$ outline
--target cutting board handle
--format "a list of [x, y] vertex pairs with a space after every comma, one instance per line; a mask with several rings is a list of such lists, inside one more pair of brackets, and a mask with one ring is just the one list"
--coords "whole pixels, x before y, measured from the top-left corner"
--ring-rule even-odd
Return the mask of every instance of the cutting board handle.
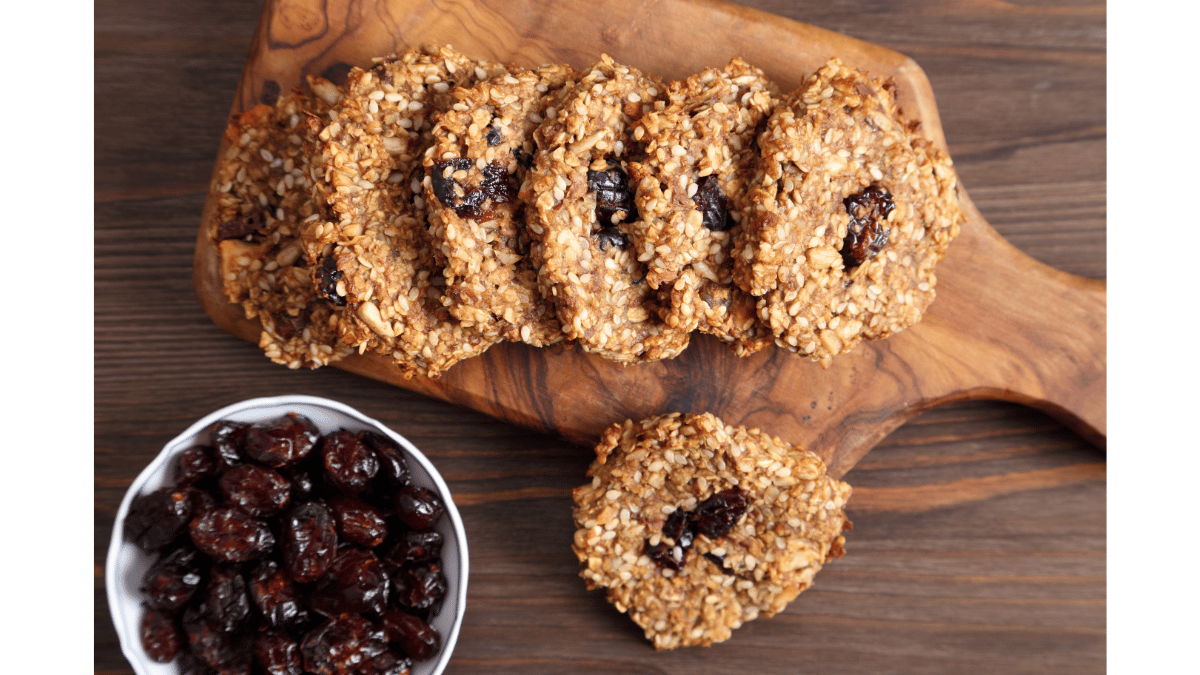
[[[989, 398], [1017, 402], [1040, 409], [1059, 419], [1099, 447], [1106, 447], [1106, 282], [1071, 275], [1042, 264], [1012, 246], [986, 223], [965, 194], [961, 202], [968, 219], [962, 235], [952, 246], [953, 253], [938, 267], [939, 278], [954, 276], [953, 292], [941, 293], [918, 332], [937, 345], [944, 359], [959, 377], [957, 399]], [[936, 377], [938, 369], [932, 368], [925, 376]]]

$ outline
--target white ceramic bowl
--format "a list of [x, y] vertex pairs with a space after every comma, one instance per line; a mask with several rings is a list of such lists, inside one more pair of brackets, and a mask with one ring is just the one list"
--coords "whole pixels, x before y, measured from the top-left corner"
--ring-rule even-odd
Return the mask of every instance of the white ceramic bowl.
[[138, 675], [178, 675], [177, 663], [161, 664], [153, 661], [144, 653], [139, 634], [142, 612], [140, 588], [143, 575], [155, 560], [123, 537], [124, 522], [132, 500], [136, 495], [160, 488], [172, 480], [173, 460], [181, 451], [207, 441], [206, 431], [217, 421], [225, 419], [250, 423], [277, 418], [289, 412], [295, 412], [312, 420], [324, 435], [340, 427], [355, 431], [370, 429], [386, 435], [401, 445], [407, 453], [413, 483], [433, 490], [444, 500], [446, 512], [436, 527], [443, 536], [442, 568], [448, 583], [447, 594], [441, 610], [432, 623], [442, 638], [441, 650], [434, 658], [414, 664], [411, 675], [438, 675], [445, 669], [455, 645], [465, 610], [469, 562], [466, 537], [460, 516], [443, 479], [429, 460], [407, 440], [381, 424], [346, 405], [331, 400], [310, 396], [290, 395], [247, 400], [225, 407], [199, 420], [165, 446], [158, 456], [141, 472], [125, 495], [118, 510], [106, 562], [106, 586], [109, 606], [123, 652]]

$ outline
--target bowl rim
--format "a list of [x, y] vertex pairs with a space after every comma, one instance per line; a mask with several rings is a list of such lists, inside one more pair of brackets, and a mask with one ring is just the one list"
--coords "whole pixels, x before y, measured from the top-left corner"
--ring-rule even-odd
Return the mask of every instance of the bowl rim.
[[158, 453], [137, 476], [126, 491], [116, 513], [105, 562], [105, 588], [110, 617], [115, 627], [122, 652], [138, 675], [145, 675], [143, 657], [138, 648], [127, 643], [129, 631], [123, 629], [126, 622], [113, 599], [122, 595], [118, 575], [121, 551], [132, 543], [124, 540], [123, 525], [133, 499], [153, 476], [166, 469], [165, 464], [180, 450], [194, 445], [197, 436], [219, 420], [255, 408], [276, 408], [301, 405], [327, 409], [383, 433], [401, 445], [409, 456], [419, 463], [436, 487], [445, 505], [445, 512], [455, 536], [459, 554], [458, 590], [456, 596], [456, 612], [449, 632], [444, 637], [439, 658], [433, 665], [430, 675], [438, 675], [443, 672], [455, 647], [465, 613], [469, 572], [469, 556], [466, 532], [450, 491], [440, 473], [429, 459], [408, 440], [382, 423], [341, 402], [321, 397], [301, 394], [291, 394], [247, 399], [227, 405], [199, 419], [165, 444]]

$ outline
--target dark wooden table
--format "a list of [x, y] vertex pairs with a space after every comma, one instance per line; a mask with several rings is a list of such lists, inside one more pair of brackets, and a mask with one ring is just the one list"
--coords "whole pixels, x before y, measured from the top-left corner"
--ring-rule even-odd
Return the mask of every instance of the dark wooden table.
[[[943, 406], [919, 416], [890, 435], [845, 477], [855, 488], [847, 556], [823, 569], [814, 587], [774, 619], [754, 621], [714, 648], [655, 653], [629, 620], [584, 588], [571, 550], [570, 489], [583, 482], [591, 451], [493, 420], [476, 413], [333, 369], [290, 371], [266, 361], [257, 348], [217, 330], [196, 302], [190, 276], [195, 237], [216, 150], [259, 16], [261, 3], [227, 0], [167, 3], [144, 0], [100, 0], [95, 5], [95, 672], [131, 673], [113, 632], [104, 589], [104, 558], [117, 505], [132, 480], [167, 440], [210, 411], [244, 398], [294, 392], [323, 396], [348, 403], [405, 435], [437, 463], [457, 498], [470, 539], [472, 570], [466, 620], [448, 673], [791, 673], [818, 670], [825, 673], [1100, 672], [1106, 669], [1106, 455], [1049, 417], [1021, 406], [982, 401]], [[951, 0], [800, 2], [758, 0], [742, 3], [883, 45], [914, 57], [930, 78], [960, 178], [989, 223], [1024, 252], [1059, 269], [1091, 278], [1106, 277], [1106, 5], [1083, 0], [980, 3]]]

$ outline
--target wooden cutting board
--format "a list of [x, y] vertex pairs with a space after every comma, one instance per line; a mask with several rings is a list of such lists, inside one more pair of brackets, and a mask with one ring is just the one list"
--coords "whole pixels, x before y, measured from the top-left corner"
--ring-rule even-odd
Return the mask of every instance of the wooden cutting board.
[[[960, 202], [968, 220], [938, 268], [937, 298], [920, 324], [883, 341], [863, 342], [849, 354], [838, 356], [828, 369], [775, 347], [741, 360], [713, 338], [697, 334], [681, 357], [655, 364], [622, 366], [568, 347], [537, 349], [514, 343], [499, 344], [480, 357], [460, 363], [438, 379], [405, 379], [386, 357], [349, 356], [335, 366], [468, 407], [529, 428], [592, 445], [608, 423], [669, 412], [713, 412], [728, 423], [757, 427], [819, 453], [840, 477], [885, 435], [921, 411], [948, 401], [989, 397], [1032, 405], [1056, 417], [1102, 448], [1106, 438], [1106, 284], [1065, 274], [1034, 261], [1007, 243], [986, 223], [963, 188]], [[736, 55], [761, 68], [787, 92], [833, 55], [867, 72], [895, 78], [900, 106], [933, 142], [946, 149], [931, 86], [918, 65], [903, 55], [852, 38], [757, 11], [712, 0], [603, 1], [499, 0], [380, 0], [372, 4], [340, 0], [272, 0], [266, 5], [233, 107], [235, 112], [254, 106], [273, 81], [287, 91], [306, 74], [370, 63], [370, 59], [424, 42], [444, 42], [471, 56], [532, 66], [554, 61], [585, 69], [602, 53], [663, 78], [681, 79], [707, 66], [719, 67]], [[195, 290], [205, 311], [223, 329], [256, 345], [261, 328], [224, 299], [216, 250], [206, 236], [214, 204], [210, 194], [198, 235], [194, 271]]]

